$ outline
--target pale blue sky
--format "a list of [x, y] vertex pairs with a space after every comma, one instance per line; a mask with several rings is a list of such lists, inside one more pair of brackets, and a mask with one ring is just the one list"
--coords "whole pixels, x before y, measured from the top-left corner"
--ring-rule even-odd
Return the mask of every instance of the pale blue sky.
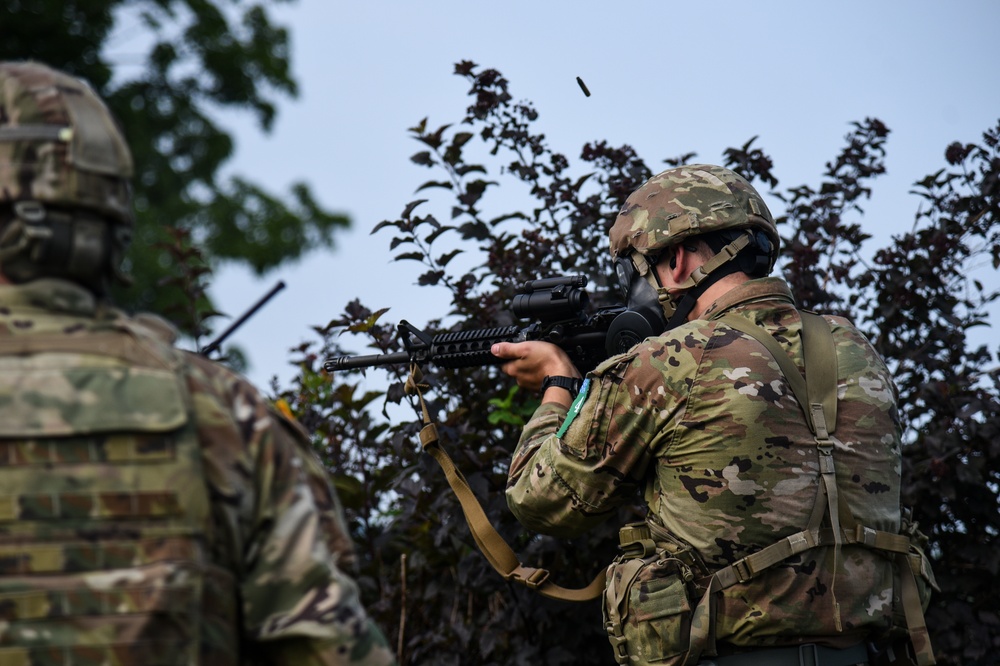
[[[275, 373], [284, 384], [292, 375], [287, 349], [311, 338], [310, 325], [327, 323], [355, 296], [371, 308], [392, 307], [385, 320], [408, 319], [419, 326], [446, 309], [446, 294], [414, 286], [422, 268], [413, 262], [392, 263], [387, 234], [368, 235], [375, 223], [397, 217], [420, 183], [438, 175], [408, 161], [419, 147], [406, 130], [428, 115], [431, 126], [460, 120], [468, 101], [466, 81], [452, 74], [453, 63], [466, 59], [500, 70], [508, 79], [515, 99], [531, 100], [541, 115], [535, 127], [546, 134], [550, 146], [576, 162], [581, 146], [592, 139], [632, 145], [655, 171], [662, 159], [695, 150], [702, 161], [721, 162], [722, 150], [758, 135], [757, 145], [772, 155], [781, 187], [819, 183], [825, 165], [840, 149], [853, 121], [876, 116], [890, 127], [886, 176], [878, 180], [862, 224], [879, 239], [909, 228], [920, 201], [908, 193], [914, 181], [943, 166], [943, 150], [952, 140], [975, 141], [1000, 118], [1000, 1], [961, 1], [685, 3], [677, 2], [478, 2], [451, 0], [408, 2], [301, 0], [275, 9], [275, 18], [292, 28], [294, 70], [302, 87], [300, 99], [281, 104], [273, 134], [263, 137], [248, 119], [232, 115], [239, 149], [228, 171], [250, 177], [279, 192], [296, 180], [306, 180], [324, 205], [352, 216], [354, 230], [339, 235], [335, 252], [314, 252], [299, 264], [258, 279], [231, 267], [219, 272], [212, 292], [223, 310], [236, 316], [281, 278], [289, 286], [228, 341], [242, 345], [253, 364], [247, 376], [264, 388]], [[514, 195], [501, 186], [485, 204], [495, 210], [510, 209], [501, 198]], [[585, 97], [575, 81], [580, 75], [593, 95]], [[449, 203], [442, 199], [434, 211], [446, 218]]]

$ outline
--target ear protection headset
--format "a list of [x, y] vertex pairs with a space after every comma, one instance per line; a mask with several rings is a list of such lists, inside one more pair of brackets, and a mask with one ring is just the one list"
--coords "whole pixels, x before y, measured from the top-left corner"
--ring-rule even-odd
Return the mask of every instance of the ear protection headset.
[[64, 278], [84, 284], [102, 296], [107, 289], [106, 279], [113, 274], [115, 248], [127, 247], [129, 229], [120, 225], [114, 225], [115, 232], [112, 238], [112, 225], [99, 216], [82, 211], [72, 214], [47, 208], [36, 201], [18, 201], [12, 207], [13, 216], [0, 233], [0, 269], [15, 283], [24, 282], [46, 276]]
[[733, 272], [742, 272], [753, 278], [765, 277], [770, 270], [771, 241], [762, 230], [742, 229], [724, 233], [720, 237], [724, 244], [707, 263], [696, 269], [683, 287], [687, 287], [679, 299], [662, 287], [654, 269], [659, 257], [650, 257], [634, 252], [616, 258], [614, 262], [617, 280], [627, 309], [613, 319], [606, 338], [606, 351], [611, 355], [623, 353], [646, 338], [658, 335], [683, 323], [704, 291], [721, 278]]
[[718, 232], [719, 241], [714, 244], [710, 238], [705, 238], [714, 252], [720, 252], [723, 245], [733, 242], [742, 235], [749, 235], [749, 243], [733, 258], [731, 262], [719, 268], [720, 276], [736, 272], [742, 272], [752, 278], [759, 278], [767, 276], [770, 271], [773, 248], [772, 241], [765, 232], [759, 229], [746, 228], [737, 230], [729, 230]]

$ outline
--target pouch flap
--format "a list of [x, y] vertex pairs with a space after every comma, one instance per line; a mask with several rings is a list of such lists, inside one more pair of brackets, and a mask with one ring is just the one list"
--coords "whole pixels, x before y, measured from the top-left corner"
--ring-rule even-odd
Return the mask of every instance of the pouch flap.
[[29, 360], [6, 358], [0, 371], [0, 437], [18, 438], [59, 436], [119, 432], [167, 432], [177, 429], [186, 422], [185, 402], [176, 374], [164, 369], [119, 366], [41, 367]]

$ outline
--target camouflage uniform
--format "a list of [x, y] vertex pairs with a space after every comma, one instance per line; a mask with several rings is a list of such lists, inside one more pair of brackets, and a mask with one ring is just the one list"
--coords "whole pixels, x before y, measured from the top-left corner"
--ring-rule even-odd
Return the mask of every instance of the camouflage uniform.
[[0, 664], [163, 665], [267, 663], [284, 664], [392, 664], [392, 654], [361, 606], [356, 585], [344, 572], [354, 557], [339, 502], [299, 426], [281, 416], [246, 380], [199, 356], [174, 349], [161, 327], [97, 304], [90, 291], [61, 280], [41, 279], [17, 286], [0, 286], [0, 611]]
[[[577, 535], [608, 518], [641, 489], [649, 509], [649, 520], [693, 547], [710, 572], [805, 528], [816, 503], [819, 478], [816, 444], [786, 380], [762, 344], [718, 320], [727, 312], [747, 319], [770, 333], [802, 368], [799, 317], [786, 284], [777, 278], [748, 281], [725, 294], [699, 319], [688, 322], [606, 361], [588, 375], [589, 383], [570, 410], [553, 403], [541, 404], [525, 428], [512, 460], [507, 491], [508, 504], [522, 524], [535, 531], [565, 537]], [[719, 595], [715, 628], [721, 654], [753, 647], [813, 643], [841, 649], [887, 629], [892, 622], [893, 571], [889, 560], [872, 550], [845, 545], [835, 580], [830, 547], [816, 548], [786, 560], [747, 583], [734, 585]], [[894, 384], [882, 360], [859, 331], [843, 318], [825, 317], [832, 326], [839, 363], [839, 415], [835, 434], [837, 485], [860, 523], [893, 533], [900, 528], [900, 432]], [[683, 650], [670, 614], [689, 610], [685, 601], [654, 599], [638, 586], [629, 598], [631, 617], [651, 619], [653, 632], [644, 648], [651, 662]], [[842, 632], [835, 625], [835, 602], [839, 604]]]

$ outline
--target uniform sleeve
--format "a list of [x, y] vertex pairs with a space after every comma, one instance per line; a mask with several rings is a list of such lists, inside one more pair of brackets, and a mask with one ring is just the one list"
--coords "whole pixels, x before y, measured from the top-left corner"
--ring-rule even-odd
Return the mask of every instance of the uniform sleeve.
[[198, 361], [202, 383], [194, 392], [200, 435], [205, 443], [206, 473], [215, 504], [215, 513], [228, 542], [239, 588], [244, 649], [255, 657], [255, 663], [338, 666], [381, 666], [395, 663], [386, 641], [361, 604], [357, 583], [344, 571], [353, 561], [353, 550], [339, 500], [303, 430], [271, 409], [267, 401], [244, 380], [223, 370]]
[[320, 529], [326, 539], [329, 550], [335, 556], [338, 567], [345, 572], [356, 572], [358, 565], [353, 541], [351, 539], [343, 508], [329, 477], [329, 473], [311, 447], [305, 429], [295, 421], [284, 416], [279, 409], [271, 413], [290, 434], [302, 456], [309, 486], [315, 500], [320, 520]]
[[247, 545], [246, 576], [242, 583], [245, 628], [249, 636], [259, 642], [274, 664], [379, 665], [395, 663], [383, 636], [361, 606], [357, 584], [341, 568], [354, 557], [339, 502], [332, 486], [321, 478], [321, 467], [305, 442], [271, 415], [256, 472], [260, 491], [255, 519], [256, 529]]
[[553, 403], [540, 405], [524, 429], [512, 460], [506, 494], [509, 507], [522, 524], [533, 531], [563, 537], [577, 536], [610, 517], [615, 509], [631, 499], [642, 485], [654, 451], [669, 430], [664, 427], [680, 409], [686, 392], [683, 385], [667, 390], [662, 369], [665, 355], [663, 346], [650, 346], [610, 360], [588, 375], [585, 387], [569, 410]]

